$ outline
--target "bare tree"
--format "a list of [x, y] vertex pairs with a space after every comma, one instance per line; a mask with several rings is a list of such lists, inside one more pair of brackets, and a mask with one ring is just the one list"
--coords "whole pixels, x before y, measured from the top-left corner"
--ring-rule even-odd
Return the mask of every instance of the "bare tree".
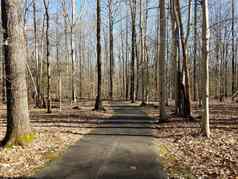
[[23, 145], [27, 143], [26, 137], [30, 136], [32, 131], [31, 130], [29, 113], [28, 104], [27, 92], [26, 79], [26, 65], [27, 59], [25, 41], [24, 34], [22, 1], [20, 0], [2, 0], [1, 2], [2, 24], [4, 32], [3, 36], [4, 40], [4, 51], [5, 65], [6, 77], [7, 99], [7, 130], [6, 135], [3, 141], [3, 145], [11, 145], [18, 144]]
[[100, 0], [98, 0], [96, 1], [97, 5], [96, 11], [97, 23], [97, 55], [97, 87], [97, 94], [95, 106], [95, 110], [103, 110], [103, 107], [101, 97], [101, 89], [102, 79], [101, 62], [101, 30], [101, 11]]
[[75, 47], [74, 30], [75, 23], [76, 17], [76, 0], [71, 0], [71, 17], [70, 34], [71, 32], [70, 38], [70, 42], [71, 54], [70, 52], [71, 58], [71, 98], [72, 102], [76, 102], [75, 83], [74, 85], [75, 81], [74, 79], [75, 71], [75, 55], [76, 57], [75, 53], [76, 53]]
[[131, 37], [131, 75], [130, 98], [131, 102], [134, 103], [135, 101], [135, 61], [136, 53], [135, 55], [136, 47], [136, 0], [129, 0], [131, 13], [131, 30], [132, 28]]
[[108, 0], [108, 16], [109, 20], [108, 18], [109, 26], [109, 59], [110, 63], [109, 70], [109, 99], [112, 100], [113, 98], [113, 82], [114, 66], [114, 60], [113, 43], [113, 37], [114, 39], [113, 32], [113, 0]]
[[166, 121], [168, 117], [165, 110], [165, 100], [166, 94], [165, 72], [165, 58], [166, 34], [166, 13], [165, 4], [165, 0], [160, 0], [160, 38], [160, 45], [159, 56], [159, 60], [160, 76], [159, 74], [160, 80], [159, 78], [160, 84], [160, 122], [162, 122]]
[[59, 107], [61, 111], [62, 109], [62, 78], [60, 58], [59, 54], [60, 48], [60, 42], [59, 27], [59, 13], [60, 11], [57, 12], [56, 23], [56, 55], [57, 67], [58, 83], [58, 96], [57, 96], [59, 100]]
[[[129, 77], [128, 72], [129, 74], [128, 70], [129, 72], [128, 68], [129, 52], [128, 48], [129, 46], [128, 42], [129, 40], [128, 35], [129, 37], [128, 32], [129, 34], [128, 30], [129, 32], [128, 27], [128, 19], [127, 17], [126, 20], [126, 43], [125, 41], [126, 45], [126, 50], [125, 54], [126, 53], [125, 68], [125, 72], [126, 80], [125, 78], [126, 82], [124, 83], [126, 83], [125, 87], [126, 93], [125, 97], [127, 101], [129, 98], [129, 79], [128, 75]], [[127, 11], [127, 16], [128, 18], [128, 9]]]
[[236, 1], [232, 0], [232, 94], [236, 93], [235, 92], [235, 78], [236, 74], [234, 73], [236, 73], [235, 62], [235, 31], [234, 26], [235, 24], [234, 20], [235, 22], [235, 2]]
[[50, 113], [51, 113], [51, 103], [50, 88], [51, 78], [50, 67], [49, 56], [50, 58], [49, 43], [49, 0], [43, 0], [45, 10], [46, 20], [46, 30], [45, 34], [46, 38], [46, 55], [47, 71], [47, 112]]
[[179, 81], [180, 75], [180, 63], [178, 63], [178, 50], [179, 46], [178, 37], [178, 28], [175, 17], [174, 5], [174, 1], [172, 0], [170, 0], [170, 6], [171, 20], [172, 38], [172, 47], [171, 57], [173, 69], [173, 73], [172, 79], [174, 83], [173, 88], [173, 95], [175, 99], [175, 113], [178, 114], [179, 114], [180, 109], [179, 105], [180, 95], [181, 90], [179, 89], [179, 85], [180, 79]]
[[197, 101], [197, 75], [196, 77], [197, 73], [197, 10], [198, 2], [199, 1], [195, 0], [194, 5], [194, 53], [193, 68], [193, 100], [196, 101]]
[[203, 100], [202, 104], [203, 108], [202, 117], [202, 134], [207, 137], [211, 136], [210, 135], [209, 120], [209, 69], [208, 65], [209, 61], [209, 40], [210, 36], [209, 27], [209, 23], [208, 4], [208, 0], [203, 0], [202, 3], [202, 14], [203, 18], [202, 33], [202, 37], [203, 43], [202, 47], [203, 63]]
[[[187, 44], [189, 32], [189, 27], [191, 26], [187, 25], [187, 34], [185, 38], [185, 35], [182, 20], [181, 10], [180, 6], [180, 2], [179, 0], [175, 0], [174, 3], [174, 13], [177, 26], [178, 26], [179, 32], [180, 42], [176, 45], [180, 45], [178, 44], [181, 43], [181, 48], [183, 60], [182, 67], [182, 72], [178, 72], [182, 74], [180, 75], [179, 76], [179, 86], [178, 84], [179, 90], [181, 95], [177, 95], [181, 98], [183, 99], [179, 100], [181, 104], [178, 105], [180, 105], [182, 109], [180, 111], [183, 116], [191, 118], [191, 113], [192, 111], [191, 106], [191, 102], [190, 83], [190, 77], [188, 67], [188, 55]], [[190, 18], [190, 11], [188, 14], [188, 23], [189, 25]], [[191, 0], [189, 0], [189, 10], [191, 5]]]

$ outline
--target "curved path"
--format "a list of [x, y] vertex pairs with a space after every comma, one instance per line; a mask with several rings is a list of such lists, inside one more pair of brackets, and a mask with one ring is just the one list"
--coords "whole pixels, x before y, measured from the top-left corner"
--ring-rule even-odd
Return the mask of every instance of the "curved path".
[[[57, 179], [166, 179], [167, 177], [166, 173], [161, 168], [159, 156], [159, 147], [156, 143], [156, 139], [150, 136], [152, 128], [147, 125], [153, 125], [156, 121], [150, 118], [144, 113], [143, 108], [136, 106], [119, 105], [115, 104], [112, 107], [114, 114], [112, 118], [107, 120], [107, 122], [111, 122], [113, 126], [117, 125], [117, 128], [97, 128], [90, 134], [83, 137], [76, 145], [72, 146], [68, 152], [60, 159], [53, 163], [39, 174], [38, 178]], [[125, 128], [122, 126], [135, 124], [140, 127], [131, 129], [129, 127]]]

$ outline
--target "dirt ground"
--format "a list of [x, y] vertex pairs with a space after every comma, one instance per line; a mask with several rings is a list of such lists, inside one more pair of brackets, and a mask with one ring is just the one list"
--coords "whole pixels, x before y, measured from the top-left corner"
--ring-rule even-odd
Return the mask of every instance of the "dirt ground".
[[[173, 106], [166, 107], [170, 116], [169, 121], [166, 123], [153, 125], [153, 137], [155, 137], [161, 147], [161, 158], [164, 167], [169, 173], [171, 177], [194, 178], [202, 177], [205, 178], [229, 178], [236, 179], [238, 176], [238, 104], [229, 102], [225, 104], [213, 102], [210, 107], [211, 115], [211, 130], [212, 136], [209, 140], [200, 136], [200, 127], [199, 123], [200, 117], [200, 110], [198, 105], [194, 104], [193, 114], [195, 119], [193, 122], [172, 115], [173, 111]], [[56, 107], [51, 114], [47, 114], [44, 109], [31, 109], [31, 119], [32, 125], [36, 134], [36, 138], [33, 143], [28, 146], [24, 147], [19, 146], [2, 149], [0, 149], [0, 177], [32, 176], [40, 169], [59, 157], [67, 148], [75, 143], [85, 134], [89, 133], [93, 128], [98, 126], [97, 119], [108, 119], [114, 115], [108, 103], [105, 104], [107, 111], [98, 113], [93, 111], [93, 102], [81, 102], [76, 105], [65, 105], [60, 112]], [[0, 134], [0, 138], [4, 137], [6, 124], [5, 117], [6, 108], [1, 104]], [[152, 105], [145, 107], [145, 111], [150, 117], [158, 119], [159, 114], [159, 109]]]

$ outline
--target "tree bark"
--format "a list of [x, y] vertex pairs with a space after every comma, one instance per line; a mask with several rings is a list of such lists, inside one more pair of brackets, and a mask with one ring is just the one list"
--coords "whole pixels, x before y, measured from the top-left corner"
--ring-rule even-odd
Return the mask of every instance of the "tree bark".
[[2, 143], [4, 145], [24, 145], [28, 142], [27, 138], [31, 135], [32, 130], [31, 130], [29, 113], [28, 104], [27, 89], [26, 80], [26, 65], [27, 59], [23, 25], [22, 10], [22, 6], [23, 2], [20, 0], [1, 0], [2, 24], [4, 32], [3, 36], [4, 40], [4, 51], [5, 65], [6, 77], [7, 99], [7, 131], [4, 139]]
[[74, 80], [75, 66], [75, 45], [74, 32], [74, 28], [76, 16], [76, 0], [71, 0], [71, 23], [70, 28], [71, 34], [70, 38], [71, 44], [70, 42], [71, 51], [70, 56], [71, 54], [71, 100], [72, 102], [76, 102], [77, 101], [76, 99], [75, 84]]
[[51, 78], [50, 63], [49, 59], [50, 55], [49, 46], [49, 9], [48, 11], [49, 5], [49, 0], [45, 0], [43, 1], [44, 3], [46, 19], [46, 30], [45, 34], [46, 38], [46, 55], [47, 71], [47, 113], [51, 113], [52, 112], [51, 109], [51, 98], [50, 94], [51, 82]]
[[133, 104], [135, 101], [135, 58], [136, 42], [136, 0], [130, 0], [131, 16], [131, 24], [132, 28], [131, 39], [131, 84], [130, 89], [131, 87], [130, 94], [130, 99]]
[[210, 36], [209, 27], [209, 23], [208, 4], [208, 0], [203, 0], [202, 3], [202, 14], [203, 18], [202, 33], [202, 37], [203, 43], [202, 47], [203, 61], [203, 99], [202, 107], [203, 109], [202, 116], [202, 134], [207, 137], [211, 136], [210, 135], [209, 120], [209, 69], [208, 65], [209, 57], [209, 40]]
[[193, 100], [196, 101], [197, 101], [197, 75], [196, 77], [197, 73], [197, 7], [198, 3], [197, 0], [195, 0], [194, 9], [194, 52], [193, 67]]
[[[183, 80], [181, 80], [182, 90], [184, 94], [180, 97], [184, 96], [184, 99], [180, 101], [184, 101], [182, 105], [184, 106], [183, 114], [181, 114], [185, 117], [191, 118], [192, 114], [191, 115], [192, 110], [191, 107], [191, 103], [190, 84], [190, 77], [188, 67], [188, 63], [187, 44], [187, 37], [185, 40], [183, 27], [181, 14], [180, 7], [180, 2], [181, 1], [177, 0], [175, 2], [175, 13], [177, 26], [179, 27], [180, 37], [181, 46], [182, 50], [183, 64], [183, 68], [181, 76], [182, 79], [185, 79]], [[189, 30], [189, 28], [187, 33], [188, 34]], [[188, 35], [186, 36], [188, 37]]]
[[165, 0], [160, 0], [160, 43], [159, 56], [159, 60], [160, 76], [159, 74], [160, 80], [159, 78], [160, 84], [160, 122], [163, 122], [167, 120], [168, 118], [167, 114], [165, 110], [165, 105], [166, 91], [165, 74], [165, 57], [166, 33], [166, 13], [165, 4]]
[[61, 68], [60, 58], [59, 55], [60, 45], [59, 26], [59, 13], [57, 13], [56, 22], [56, 56], [57, 66], [57, 70], [58, 86], [58, 90], [57, 88], [58, 92], [57, 97], [59, 101], [59, 107], [61, 112], [62, 108], [62, 83]]
[[[6, 101], [6, 82], [5, 78], [6, 80], [5, 69], [5, 60], [2, 56], [2, 65], [1, 63], [2, 67], [2, 102], [5, 103]], [[3, 48], [2, 50], [1, 48], [2, 52], [3, 54], [4, 52]]]
[[35, 102], [35, 106], [37, 107], [41, 107], [40, 98], [40, 85], [39, 74], [40, 76], [39, 69], [39, 59], [37, 53], [37, 31], [36, 14], [36, 0], [34, 0], [32, 1], [33, 17], [33, 21], [34, 37], [34, 59], [36, 62], [36, 78], [35, 76], [36, 82], [36, 87]]
[[144, 49], [143, 37], [144, 21], [144, 17], [143, 8], [144, 8], [143, 4], [143, 0], [140, 0], [140, 53], [141, 69], [141, 77], [142, 83], [141, 81], [142, 97], [142, 101], [141, 105], [144, 106], [146, 104], [145, 97], [145, 76], [144, 74], [145, 70]]
[[[128, 68], [129, 52], [128, 47], [129, 47], [128, 42], [128, 32], [129, 34], [128, 29], [128, 18], [126, 18], [126, 53], [125, 68], [125, 84], [126, 82], [125, 87], [126, 93], [125, 97], [127, 101], [129, 98], [129, 79], [128, 75], [129, 77], [128, 72], [129, 71]], [[128, 9], [127, 11], [127, 17], [128, 15]]]
[[97, 5], [96, 11], [97, 21], [97, 74], [98, 72], [97, 79], [97, 94], [95, 106], [95, 110], [103, 110], [103, 107], [101, 97], [101, 86], [102, 80], [101, 73], [102, 75], [101, 68], [101, 34], [100, 36], [101, 30], [101, 14], [100, 16], [101, 11], [100, 4], [100, 0], [98, 0], [96, 1]]
[[175, 101], [175, 113], [178, 114], [179, 114], [180, 109], [179, 108], [179, 82], [178, 78], [179, 74], [178, 63], [178, 52], [177, 41], [179, 41], [175, 38], [177, 38], [177, 33], [178, 29], [175, 18], [174, 11], [174, 4], [173, 0], [170, 0], [171, 21], [172, 35], [172, 50], [171, 57], [173, 69], [173, 74], [172, 78], [173, 84], [173, 94]]
[[113, 38], [113, 0], [108, 0], [108, 6], [109, 28], [109, 57], [110, 61], [109, 76], [110, 76], [109, 79], [109, 99], [112, 100], [113, 98], [113, 83], [114, 67], [114, 61], [113, 40], [114, 36]]
[[235, 2], [236, 1], [232, 0], [232, 94], [236, 93], [235, 92], [235, 79], [236, 81], [235, 77], [236, 75], [235, 60], [235, 31], [234, 27], [235, 23], [234, 24], [235, 18]]

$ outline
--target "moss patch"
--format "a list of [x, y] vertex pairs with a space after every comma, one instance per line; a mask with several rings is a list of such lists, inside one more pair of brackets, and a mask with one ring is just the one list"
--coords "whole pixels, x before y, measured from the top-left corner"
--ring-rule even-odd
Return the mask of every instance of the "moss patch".
[[15, 146], [13, 144], [9, 143], [5, 145], [4, 148], [6, 150], [8, 150], [9, 148], [9, 150], [13, 148]]
[[26, 145], [32, 143], [32, 141], [36, 139], [37, 136], [36, 133], [31, 133], [29, 134], [28, 134], [17, 137], [17, 144], [22, 145]]

